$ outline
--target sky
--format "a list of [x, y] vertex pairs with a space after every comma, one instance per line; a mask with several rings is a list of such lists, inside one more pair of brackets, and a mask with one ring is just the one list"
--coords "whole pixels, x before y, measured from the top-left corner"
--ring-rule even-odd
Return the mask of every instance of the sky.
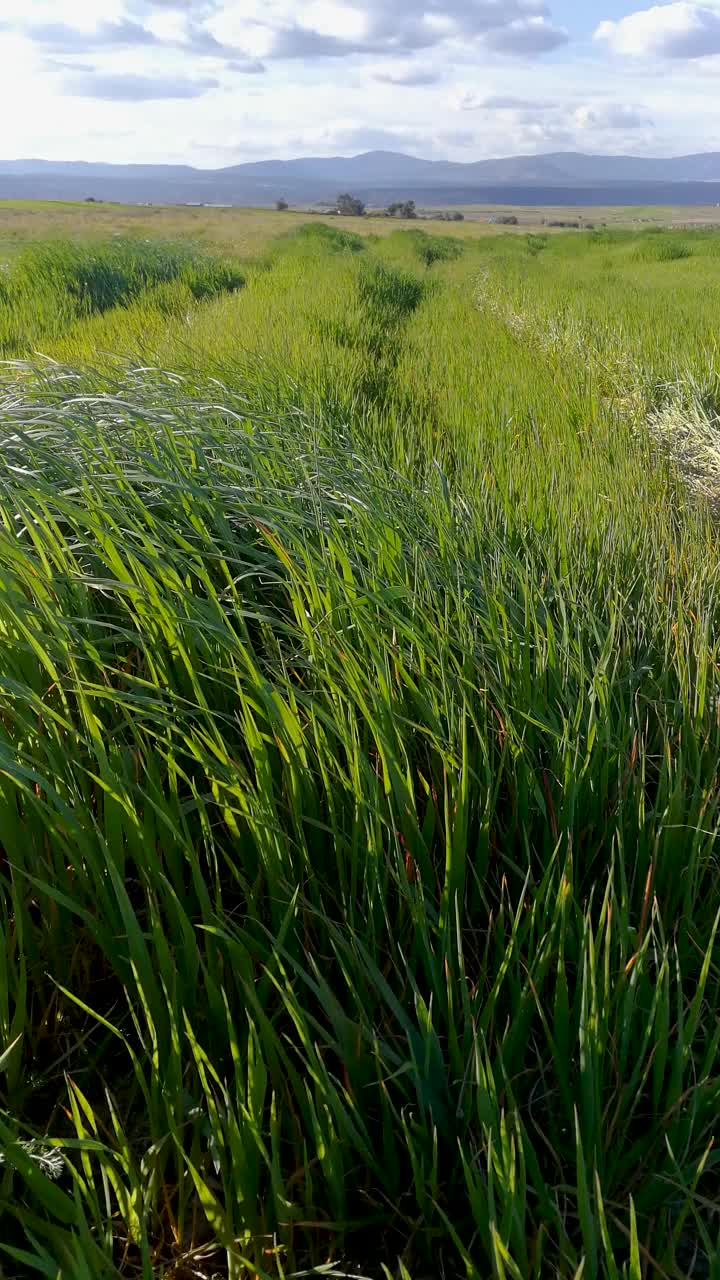
[[261, 158], [360, 153], [372, 149], [396, 150], [429, 158], [471, 161], [489, 157], [566, 150], [659, 156], [720, 149], [720, 0], [671, 0], [644, 6], [636, 0], [82, 0], [0, 0], [0, 117], [3, 122], [2, 159], [27, 158], [189, 164], [207, 169]]

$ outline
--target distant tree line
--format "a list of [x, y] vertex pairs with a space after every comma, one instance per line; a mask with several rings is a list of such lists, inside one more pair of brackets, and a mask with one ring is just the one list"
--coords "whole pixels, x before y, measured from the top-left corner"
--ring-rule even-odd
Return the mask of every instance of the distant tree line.
[[[460, 222], [464, 220], [464, 214], [459, 211], [441, 211], [430, 214], [420, 214], [413, 199], [391, 202], [379, 216], [411, 220], [435, 220]], [[341, 215], [363, 217], [366, 213], [366, 206], [365, 202], [349, 193], [343, 193], [338, 196], [336, 203], [336, 212]]]
[[398, 217], [409, 220], [416, 219], [418, 216], [416, 208], [416, 204], [414, 200], [408, 200], [404, 202], [399, 201], [391, 203], [386, 210], [387, 217]]
[[[464, 214], [459, 211], [442, 211], [422, 214], [418, 212], [415, 200], [393, 201], [381, 212], [374, 213], [373, 216], [381, 216], [406, 220], [434, 220], [459, 222], [464, 220]], [[348, 192], [338, 194], [333, 210], [327, 211], [345, 217], [364, 217], [367, 211], [366, 203], [361, 199]], [[283, 212], [289, 209], [288, 200], [281, 198], [275, 202], [276, 211]]]

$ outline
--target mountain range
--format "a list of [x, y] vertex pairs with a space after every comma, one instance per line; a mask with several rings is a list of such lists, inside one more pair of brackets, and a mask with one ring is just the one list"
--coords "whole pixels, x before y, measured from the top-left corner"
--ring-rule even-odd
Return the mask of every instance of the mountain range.
[[356, 156], [257, 161], [207, 171], [184, 165], [115, 164], [25, 159], [0, 162], [0, 198], [73, 199], [88, 198], [133, 202], [226, 204], [268, 206], [281, 196], [293, 203], [330, 203], [340, 189], [348, 189], [372, 204], [383, 204], [393, 199], [415, 198], [418, 203], [639, 204], [705, 204], [720, 201], [720, 153], [706, 153], [670, 158], [655, 158], [567, 153], [509, 157], [466, 163], [423, 159], [389, 151], [373, 151]]

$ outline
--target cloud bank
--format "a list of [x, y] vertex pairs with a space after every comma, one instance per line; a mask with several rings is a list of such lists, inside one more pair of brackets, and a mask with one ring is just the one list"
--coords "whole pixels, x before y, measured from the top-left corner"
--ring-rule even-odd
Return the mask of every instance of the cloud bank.
[[[668, 154], [720, 148], [720, 110], [708, 88], [720, 60], [720, 0], [645, 0], [552, 0], [96, 0], [81, 6], [71, 0], [2, 0], [0, 22], [0, 109], [9, 126], [4, 147], [8, 154], [225, 164], [256, 157], [338, 153], [380, 147], [433, 158], [465, 160], [557, 149]], [[93, 131], [100, 154], [87, 154], [87, 102], [94, 100]]]
[[692, 3], [674, 2], [631, 13], [617, 21], [603, 21], [596, 29], [595, 40], [606, 43], [614, 53], [637, 58], [697, 59], [720, 53], [720, 10]]

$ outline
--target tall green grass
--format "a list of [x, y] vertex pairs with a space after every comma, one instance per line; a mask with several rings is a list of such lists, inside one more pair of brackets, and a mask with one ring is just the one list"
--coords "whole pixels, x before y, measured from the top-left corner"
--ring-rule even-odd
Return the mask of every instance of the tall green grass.
[[[692, 314], [698, 387], [710, 376], [712, 244], [701, 239], [689, 261], [638, 263], [638, 241], [558, 237], [536, 256], [511, 236], [426, 263], [412, 234], [358, 247], [314, 228], [284, 242], [242, 290], [157, 319], [142, 370], [53, 365], [7, 369], [0, 408], [0, 1208], [9, 1275], [170, 1278], [321, 1273], [375, 1277], [705, 1277], [718, 1275], [719, 956], [720, 583], [715, 519], [643, 425], [651, 391], [678, 366], [669, 319]], [[111, 335], [127, 360], [141, 348], [146, 297], [75, 323], [54, 351], [79, 361]], [[692, 303], [698, 259], [711, 277]]]
[[57, 339], [79, 320], [143, 300], [154, 301], [163, 310], [178, 311], [183, 303], [203, 300], [243, 287], [244, 275], [238, 265], [202, 254], [188, 246], [119, 237], [107, 243], [42, 242], [28, 245], [0, 276], [0, 357], [14, 356], [40, 340]]

